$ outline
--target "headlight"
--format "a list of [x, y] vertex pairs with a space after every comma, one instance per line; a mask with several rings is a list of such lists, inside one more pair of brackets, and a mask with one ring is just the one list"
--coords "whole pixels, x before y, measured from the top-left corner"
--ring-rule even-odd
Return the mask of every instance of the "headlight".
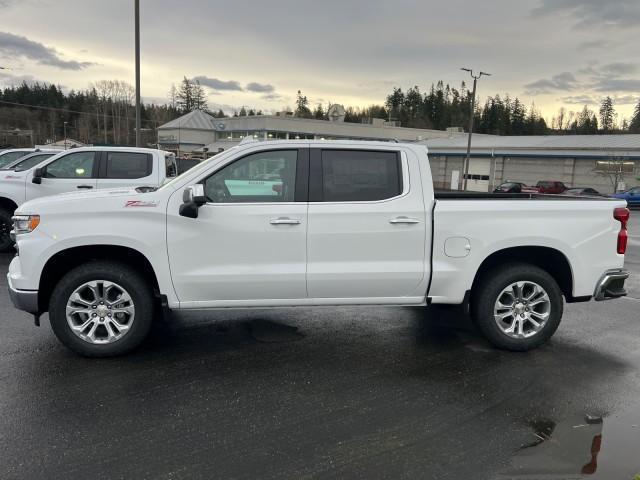
[[14, 231], [15, 235], [30, 233], [35, 230], [38, 226], [40, 222], [40, 215], [18, 215], [13, 217], [13, 223]]

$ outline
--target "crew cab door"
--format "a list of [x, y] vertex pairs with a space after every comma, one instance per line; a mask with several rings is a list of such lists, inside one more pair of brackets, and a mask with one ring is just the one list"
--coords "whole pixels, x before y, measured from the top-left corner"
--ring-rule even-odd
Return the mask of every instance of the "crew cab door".
[[195, 182], [204, 184], [207, 202], [199, 208], [197, 219], [182, 217], [178, 213], [182, 191], [173, 195], [168, 207], [167, 240], [172, 279], [179, 300], [185, 307], [251, 305], [251, 301], [264, 305], [264, 299], [300, 299], [306, 297], [306, 249], [308, 166], [308, 149], [279, 148], [254, 151], [235, 159]]
[[77, 151], [71, 152], [55, 159], [43, 167], [43, 174], [41, 178], [41, 183], [37, 184], [32, 182], [33, 174], [33, 170], [27, 179], [26, 188], [26, 199], [27, 201], [35, 198], [63, 193], [95, 189], [97, 185], [96, 151]]
[[100, 189], [110, 188], [148, 186], [159, 186], [159, 173], [157, 164], [154, 169], [154, 158], [153, 153], [117, 150], [100, 152], [99, 171], [97, 184]]
[[426, 266], [425, 257], [426, 217], [417, 158], [409, 160], [400, 150], [311, 149], [311, 157], [307, 281], [308, 295], [312, 298], [342, 298], [379, 299], [411, 296], [424, 279]]

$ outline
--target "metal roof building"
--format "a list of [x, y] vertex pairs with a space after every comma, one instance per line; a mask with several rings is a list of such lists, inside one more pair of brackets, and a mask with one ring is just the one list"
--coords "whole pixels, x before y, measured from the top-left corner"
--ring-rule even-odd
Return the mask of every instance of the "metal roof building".
[[159, 148], [180, 153], [202, 153], [204, 147], [209, 152], [214, 153], [234, 145], [247, 136], [265, 140], [276, 139], [349, 139], [417, 141], [433, 138], [455, 136], [466, 138], [463, 133], [453, 133], [445, 131], [399, 127], [382, 119], [373, 119], [371, 123], [353, 123], [336, 120], [323, 120], [299, 118], [291, 115], [263, 115], [221, 118], [215, 118], [201, 111], [193, 111], [158, 128], [158, 142]]
[[[539, 180], [559, 180], [570, 186], [590, 186], [608, 194], [614, 190], [640, 184], [640, 134], [622, 135], [562, 135], [540, 136], [473, 136], [468, 181], [468, 189], [488, 192], [504, 181], [518, 181], [534, 186]], [[467, 144], [466, 138], [433, 138], [420, 143], [428, 145], [434, 181], [439, 188], [450, 188], [461, 175]], [[622, 175], [615, 175], [619, 170]]]

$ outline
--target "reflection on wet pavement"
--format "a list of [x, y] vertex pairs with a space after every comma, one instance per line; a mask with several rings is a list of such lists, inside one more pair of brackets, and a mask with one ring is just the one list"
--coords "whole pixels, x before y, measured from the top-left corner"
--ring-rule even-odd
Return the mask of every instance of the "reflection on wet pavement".
[[288, 342], [302, 339], [305, 336], [299, 332], [297, 327], [287, 325], [266, 320], [254, 320], [249, 323], [249, 327], [252, 337], [256, 340], [262, 342], [269, 343]]
[[621, 414], [602, 417], [595, 415], [587, 415], [571, 417], [558, 422], [548, 418], [539, 418], [530, 422], [532, 440], [517, 451], [512, 460], [510, 466], [499, 475], [499, 479], [584, 479], [624, 479], [635, 480], [640, 472], [640, 405]]

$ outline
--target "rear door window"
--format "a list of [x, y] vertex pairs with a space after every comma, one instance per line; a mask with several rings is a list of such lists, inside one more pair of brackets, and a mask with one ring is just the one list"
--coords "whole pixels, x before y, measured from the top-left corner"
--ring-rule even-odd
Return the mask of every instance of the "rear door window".
[[104, 178], [113, 179], [137, 179], [146, 177], [152, 174], [153, 166], [152, 155], [147, 153], [129, 152], [106, 152], [106, 165]]
[[402, 193], [402, 182], [400, 152], [353, 150], [322, 150], [320, 157], [320, 179], [317, 174], [312, 175], [312, 181], [321, 183], [314, 191], [320, 194], [320, 198], [315, 198], [311, 201], [336, 202], [350, 202], [377, 201], [392, 198], [398, 196]]

